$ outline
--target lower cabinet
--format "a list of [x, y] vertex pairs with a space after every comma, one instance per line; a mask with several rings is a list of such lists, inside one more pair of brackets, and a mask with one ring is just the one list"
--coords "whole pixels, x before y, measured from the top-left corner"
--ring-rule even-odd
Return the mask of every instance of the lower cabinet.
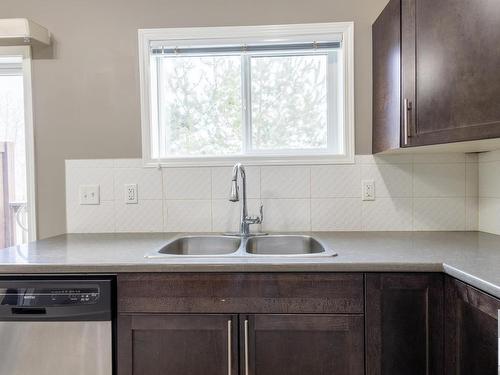
[[196, 274], [153, 273], [149, 274], [119, 274], [117, 278], [117, 375], [364, 375], [364, 275], [360, 273], [200, 273]]
[[191, 315], [135, 314], [133, 315], [120, 315], [118, 321], [119, 334], [118, 349], [118, 375], [163, 375], [167, 374], [186, 375], [219, 375], [223, 374], [268, 375], [284, 374], [291, 375], [364, 375], [363, 316], [335, 315], [285, 315], [275, 314], [253, 315]]
[[453, 278], [446, 277], [446, 293], [445, 297], [446, 305], [445, 327], [446, 331], [446, 352], [445, 357], [446, 375], [496, 375], [500, 373], [497, 361], [498, 355], [499, 334], [498, 329], [498, 312], [500, 308], [500, 301], [484, 293]]
[[160, 274], [120, 274], [117, 278], [117, 375], [420, 375], [498, 375], [498, 315], [500, 300], [441, 273], [316, 273]]
[[280, 374], [293, 375], [364, 375], [364, 349], [363, 316], [339, 315], [250, 315], [240, 317], [241, 341], [242, 374], [249, 375], [276, 375]]
[[366, 375], [430, 375], [443, 373], [443, 317], [444, 313], [443, 278], [442, 274], [383, 273], [385, 274], [366, 274], [366, 302], [365, 308], [366, 320]]
[[135, 314], [133, 315], [118, 315], [118, 335], [117, 360], [118, 374], [123, 375], [202, 375], [238, 374], [238, 315], [189, 315]]

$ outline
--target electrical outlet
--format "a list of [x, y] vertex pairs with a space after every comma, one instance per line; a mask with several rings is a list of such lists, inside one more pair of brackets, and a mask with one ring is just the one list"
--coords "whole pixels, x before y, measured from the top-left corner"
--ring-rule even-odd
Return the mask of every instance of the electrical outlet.
[[100, 203], [100, 186], [98, 185], [80, 185], [79, 188], [79, 201], [80, 205], [99, 205]]
[[362, 183], [362, 200], [365, 201], [374, 201], [375, 199], [375, 185], [373, 180], [363, 180]]
[[125, 184], [125, 203], [128, 204], [137, 204], [138, 202], [138, 189], [137, 184]]

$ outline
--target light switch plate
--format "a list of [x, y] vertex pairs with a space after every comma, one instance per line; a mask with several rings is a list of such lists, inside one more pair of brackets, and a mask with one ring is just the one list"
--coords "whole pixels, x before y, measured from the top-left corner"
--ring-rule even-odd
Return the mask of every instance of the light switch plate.
[[374, 201], [375, 199], [375, 187], [374, 180], [362, 180], [362, 200], [365, 201]]
[[137, 204], [138, 202], [138, 188], [137, 184], [126, 184], [124, 185], [125, 189], [125, 203], [128, 204]]
[[79, 201], [80, 205], [99, 205], [100, 203], [100, 186], [98, 185], [80, 185], [79, 188]]

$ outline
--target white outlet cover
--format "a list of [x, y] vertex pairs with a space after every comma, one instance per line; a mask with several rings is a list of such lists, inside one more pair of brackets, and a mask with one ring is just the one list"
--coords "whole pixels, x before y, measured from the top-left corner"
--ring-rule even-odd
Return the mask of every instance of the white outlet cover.
[[99, 205], [100, 203], [100, 186], [98, 185], [80, 185], [79, 188], [79, 201], [80, 205]]
[[374, 180], [362, 180], [362, 200], [365, 201], [374, 201], [375, 199], [375, 185]]
[[124, 185], [125, 203], [128, 204], [137, 204], [138, 202], [138, 185], [136, 184], [126, 184]]

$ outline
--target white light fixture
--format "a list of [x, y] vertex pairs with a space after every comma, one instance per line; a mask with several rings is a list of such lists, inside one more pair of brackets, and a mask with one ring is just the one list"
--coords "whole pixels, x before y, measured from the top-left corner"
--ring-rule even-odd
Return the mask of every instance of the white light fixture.
[[50, 45], [50, 33], [47, 29], [40, 25], [27, 19], [21, 18], [14, 19], [0, 19], [0, 46], [37, 45], [35, 44]]

